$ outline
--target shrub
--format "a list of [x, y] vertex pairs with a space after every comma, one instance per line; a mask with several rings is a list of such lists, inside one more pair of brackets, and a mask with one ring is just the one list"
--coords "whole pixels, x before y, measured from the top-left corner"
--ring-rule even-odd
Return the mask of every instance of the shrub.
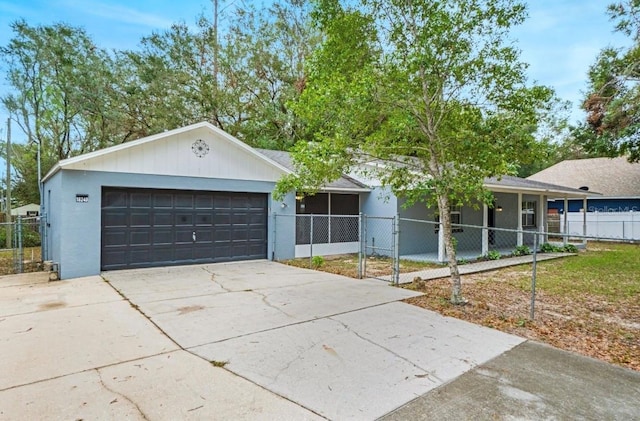
[[321, 256], [313, 256], [311, 260], [312, 265], [314, 268], [318, 268], [322, 266], [324, 263], [324, 258]]
[[543, 243], [540, 248], [540, 251], [544, 253], [550, 253], [557, 252], [561, 251], [559, 247], [556, 246], [549, 243]]
[[501, 255], [499, 251], [495, 250], [491, 250], [487, 253], [486, 258], [489, 260], [497, 260], [501, 258]]
[[526, 245], [520, 245], [515, 248], [512, 254], [515, 256], [522, 256], [531, 254], [531, 252], [530, 248]]
[[[41, 241], [39, 232], [35, 231], [30, 228], [23, 226], [22, 235], [22, 243], [23, 247], [37, 247], [41, 245]], [[6, 245], [6, 226], [2, 226], [0, 229], [0, 248], [4, 248]], [[11, 235], [14, 236], [15, 232], [14, 233], [15, 225], [12, 229]]]
[[576, 246], [571, 244], [566, 244], [562, 249], [562, 251], [569, 253], [577, 253], [578, 251], [578, 250]]

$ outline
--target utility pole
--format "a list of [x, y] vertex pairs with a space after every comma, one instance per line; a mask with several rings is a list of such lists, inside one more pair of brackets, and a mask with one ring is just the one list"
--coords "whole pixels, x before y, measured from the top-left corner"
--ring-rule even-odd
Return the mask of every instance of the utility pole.
[[6, 248], [11, 249], [12, 247], [12, 231], [11, 204], [11, 166], [10, 162], [11, 140], [11, 120], [10, 116], [7, 120], [7, 131], [6, 154], [6, 224]]

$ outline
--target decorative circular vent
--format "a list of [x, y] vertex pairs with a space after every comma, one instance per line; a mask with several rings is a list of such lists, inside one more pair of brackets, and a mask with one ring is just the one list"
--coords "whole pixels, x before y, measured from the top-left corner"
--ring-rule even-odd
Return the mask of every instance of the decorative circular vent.
[[209, 151], [209, 147], [207, 143], [201, 139], [197, 139], [192, 145], [192, 150], [195, 155], [200, 158], [204, 157]]

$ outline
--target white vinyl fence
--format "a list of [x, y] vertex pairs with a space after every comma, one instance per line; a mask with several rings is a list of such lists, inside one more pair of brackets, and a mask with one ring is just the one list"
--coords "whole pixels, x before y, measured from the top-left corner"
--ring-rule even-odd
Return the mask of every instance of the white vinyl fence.
[[[631, 212], [587, 212], [587, 231], [586, 235], [590, 237], [603, 238], [613, 238], [623, 240], [640, 240], [640, 212]], [[583, 212], [569, 212], [567, 215], [567, 230], [569, 235], [583, 235]], [[564, 234], [564, 215], [560, 215], [560, 232]]]

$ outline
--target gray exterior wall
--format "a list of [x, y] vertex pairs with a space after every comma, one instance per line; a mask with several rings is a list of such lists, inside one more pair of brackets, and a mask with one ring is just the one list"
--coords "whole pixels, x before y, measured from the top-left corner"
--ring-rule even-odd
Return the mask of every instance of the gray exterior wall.
[[[400, 255], [406, 255], [438, 252], [438, 235], [435, 229], [435, 217], [436, 209], [427, 208], [424, 204], [419, 203], [405, 209], [402, 205], [405, 201], [399, 200], [398, 213], [401, 219], [400, 224]], [[518, 195], [514, 193], [494, 193], [496, 207], [501, 206], [503, 210], [501, 212], [495, 211], [495, 227], [514, 230], [518, 229], [518, 209], [522, 206], [518, 201]], [[478, 228], [463, 227], [461, 232], [454, 232], [453, 236], [457, 241], [457, 251], [477, 251], [479, 256], [482, 249], [482, 230]], [[461, 211], [461, 221], [463, 225], [483, 226], [483, 207], [479, 203], [477, 210], [472, 206], [464, 206]], [[515, 248], [517, 244], [517, 232], [511, 232], [495, 231], [495, 244], [489, 245], [489, 249], [506, 248]], [[522, 195], [522, 201], [535, 201], [537, 205], [540, 201], [540, 195]], [[533, 245], [533, 235], [523, 234], [523, 243]], [[402, 219], [412, 219], [426, 222], [407, 221]], [[529, 230], [541, 230], [538, 226]]]
[[[281, 213], [295, 213], [295, 197], [291, 194], [282, 201], [274, 201], [271, 195], [275, 183], [268, 182], [138, 174], [88, 171], [61, 170], [45, 182], [44, 186], [45, 204], [49, 225], [47, 229], [49, 248], [49, 259], [59, 263], [60, 277], [64, 279], [100, 274], [101, 232], [101, 192], [103, 186], [139, 188], [246, 192], [269, 193], [269, 216], [275, 208]], [[268, 258], [273, 257], [274, 241], [278, 242], [279, 259], [293, 257], [295, 242], [295, 225], [283, 224], [277, 227], [277, 235], [274, 235], [275, 229], [273, 218], [268, 218]], [[88, 203], [76, 203], [76, 194], [86, 194], [90, 197]], [[282, 202], [287, 205], [283, 209]]]

